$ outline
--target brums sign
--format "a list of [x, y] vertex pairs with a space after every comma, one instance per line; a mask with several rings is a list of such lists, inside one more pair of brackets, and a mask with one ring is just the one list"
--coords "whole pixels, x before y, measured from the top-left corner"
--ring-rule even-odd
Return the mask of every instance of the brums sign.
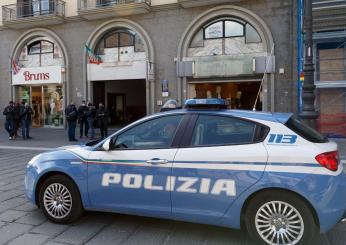
[[62, 83], [62, 77], [61, 73], [62, 71], [60, 66], [47, 66], [45, 67], [41, 67], [23, 68], [15, 75], [12, 76], [12, 84], [15, 85], [19, 85], [40, 84], [61, 83]]

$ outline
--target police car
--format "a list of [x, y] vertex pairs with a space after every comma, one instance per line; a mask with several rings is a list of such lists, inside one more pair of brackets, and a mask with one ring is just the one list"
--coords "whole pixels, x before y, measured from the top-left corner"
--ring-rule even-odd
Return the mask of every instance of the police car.
[[296, 120], [288, 113], [268, 113], [225, 109], [225, 102], [221, 100], [188, 100], [184, 109], [167, 111], [146, 117], [122, 129], [105, 139], [82, 146], [69, 146], [35, 156], [28, 164], [25, 181], [26, 195], [34, 203], [39, 206], [50, 220], [57, 223], [65, 223], [75, 221], [84, 210], [106, 211], [156, 217], [208, 224], [225, 227], [246, 229], [250, 236], [260, 244], [308, 244], [317, 232], [325, 233], [343, 218], [346, 208], [346, 176], [338, 158], [337, 145]]

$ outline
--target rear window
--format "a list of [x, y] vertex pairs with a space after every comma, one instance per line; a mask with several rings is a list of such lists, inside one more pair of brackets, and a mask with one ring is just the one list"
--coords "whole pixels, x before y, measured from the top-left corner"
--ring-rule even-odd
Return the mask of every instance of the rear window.
[[316, 143], [324, 143], [328, 142], [328, 139], [324, 136], [315, 130], [299, 121], [297, 119], [291, 118], [285, 123], [286, 126], [299, 135], [305, 139], [311, 142]]

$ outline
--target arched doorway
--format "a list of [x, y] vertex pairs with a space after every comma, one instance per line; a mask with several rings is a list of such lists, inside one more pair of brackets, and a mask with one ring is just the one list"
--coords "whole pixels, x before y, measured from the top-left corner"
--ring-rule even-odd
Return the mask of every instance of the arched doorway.
[[14, 100], [20, 103], [29, 103], [34, 112], [32, 123], [34, 127], [64, 127], [64, 109], [66, 105], [66, 99], [68, 96], [68, 89], [66, 85], [67, 81], [67, 67], [66, 50], [63, 45], [56, 35], [50, 31], [43, 29], [35, 29], [24, 34], [19, 38], [12, 51], [12, 66], [16, 63], [19, 68], [15, 73], [12, 67], [11, 79], [12, 95]]
[[[257, 110], [274, 110], [274, 43], [270, 32], [267, 26], [257, 15], [246, 9], [235, 6], [227, 5], [213, 8], [198, 16], [189, 26], [185, 31], [179, 45], [178, 52], [178, 62], [180, 67], [185, 67], [191, 64], [191, 74], [180, 74], [178, 81], [181, 93], [181, 101], [190, 98], [209, 98], [214, 97], [226, 99], [230, 102], [230, 108], [237, 109], [252, 109], [255, 103], [258, 91], [260, 91], [259, 100], [256, 107]], [[259, 86], [264, 79], [262, 90]]]
[[152, 112], [153, 108], [154, 94], [153, 54], [151, 42], [145, 31], [139, 26], [131, 21], [125, 20], [109, 21], [104, 24], [95, 31], [88, 40], [87, 45], [102, 61], [98, 64], [86, 63], [86, 68], [89, 100], [94, 102], [96, 105], [101, 102], [105, 104], [110, 113], [111, 123], [115, 125], [119, 125], [129, 123], [138, 119]]

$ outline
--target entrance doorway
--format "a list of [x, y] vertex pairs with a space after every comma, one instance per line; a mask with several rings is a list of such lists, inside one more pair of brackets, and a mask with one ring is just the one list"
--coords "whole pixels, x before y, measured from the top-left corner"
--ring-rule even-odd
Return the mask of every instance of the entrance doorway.
[[146, 88], [145, 83], [147, 82], [143, 79], [138, 79], [136, 80], [125, 80], [103, 81], [96, 81], [92, 83], [93, 87], [93, 100], [96, 106], [101, 102], [105, 104], [109, 112], [111, 125], [116, 125], [118, 126], [130, 123], [138, 119], [143, 117], [147, 115], [146, 108]]
[[[190, 82], [188, 86], [188, 98], [195, 98], [199, 99], [204, 98], [221, 98], [227, 100], [229, 103], [229, 109], [237, 109], [252, 110], [255, 103], [258, 92], [260, 88], [260, 81], [250, 82], [217, 82], [213, 81], [211, 82]], [[261, 95], [257, 102], [256, 110], [262, 110], [262, 106]]]
[[34, 86], [15, 86], [15, 101], [29, 103], [33, 110], [32, 121], [32, 127], [55, 127], [62, 128], [64, 124], [63, 110], [64, 110], [63, 85], [48, 85], [38, 86], [32, 85]]
[[111, 93], [107, 93], [107, 104], [109, 108], [110, 114], [110, 118], [111, 124], [121, 124], [125, 123], [125, 119], [126, 111], [125, 112], [126, 95], [124, 94]]

